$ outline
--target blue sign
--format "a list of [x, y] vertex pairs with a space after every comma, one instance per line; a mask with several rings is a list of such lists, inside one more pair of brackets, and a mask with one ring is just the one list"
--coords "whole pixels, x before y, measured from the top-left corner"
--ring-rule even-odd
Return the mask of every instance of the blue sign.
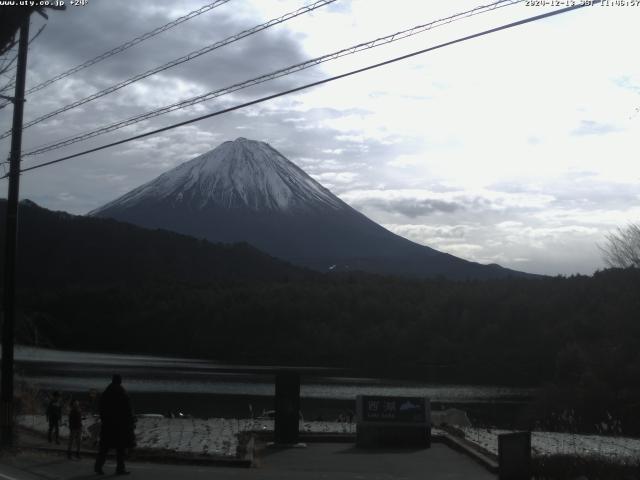
[[362, 396], [362, 421], [416, 422], [417, 423], [423, 423], [427, 421], [426, 405], [425, 398], [421, 397], [390, 397]]

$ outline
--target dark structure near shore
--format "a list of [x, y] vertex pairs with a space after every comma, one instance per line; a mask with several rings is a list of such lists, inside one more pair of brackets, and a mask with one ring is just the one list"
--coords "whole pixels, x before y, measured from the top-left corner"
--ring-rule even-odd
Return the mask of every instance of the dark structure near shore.
[[366, 448], [386, 446], [391, 447], [416, 447], [429, 448], [431, 444], [431, 419], [430, 400], [424, 397], [383, 397], [358, 395], [356, 399], [357, 427], [357, 446]]
[[498, 436], [499, 477], [499, 480], [529, 480], [531, 476], [531, 432], [515, 432], [513, 433], [502, 434]]
[[275, 417], [274, 434], [276, 444], [285, 445], [291, 445], [298, 442], [299, 426], [300, 396], [300, 375], [296, 372], [279, 372], [276, 374], [275, 395]]

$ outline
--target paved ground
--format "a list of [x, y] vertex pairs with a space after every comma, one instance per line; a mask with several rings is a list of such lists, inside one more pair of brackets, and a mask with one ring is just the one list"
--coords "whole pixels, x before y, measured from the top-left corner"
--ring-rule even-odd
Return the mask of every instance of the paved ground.
[[402, 450], [359, 450], [352, 444], [334, 443], [336, 444], [309, 444], [306, 449], [268, 450], [257, 460], [261, 462], [261, 471], [275, 474], [266, 478], [276, 478], [282, 473], [286, 472], [294, 478], [385, 479], [428, 479], [433, 480], [448, 479], [452, 480], [463, 479], [483, 480], [497, 478], [485, 469], [467, 457], [440, 443], [434, 443], [430, 449]]
[[[352, 444], [334, 443], [330, 444], [309, 444], [308, 448], [292, 449], [268, 449], [258, 457], [258, 468], [244, 468], [185, 466], [144, 463], [130, 463], [126, 466], [133, 474], [127, 478], [165, 480], [180, 478], [197, 479], [213, 478], [224, 480], [290, 480], [297, 479], [378, 480], [401, 479], [459, 480], [466, 479], [473, 480], [496, 479], [493, 475], [467, 457], [441, 444], [435, 444], [428, 450], [401, 451], [379, 450], [374, 452], [355, 449]], [[0, 458], [0, 480], [30, 480], [55, 479], [76, 480], [100, 478], [93, 473], [93, 459], [71, 461], [57, 454], [24, 452], [16, 455], [5, 453]], [[105, 465], [106, 478], [113, 478], [115, 466], [112, 460]]]

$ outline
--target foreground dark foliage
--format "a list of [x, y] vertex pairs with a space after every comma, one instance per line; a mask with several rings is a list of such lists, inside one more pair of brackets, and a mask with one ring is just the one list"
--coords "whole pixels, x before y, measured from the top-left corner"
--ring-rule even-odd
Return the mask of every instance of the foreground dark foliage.
[[196, 356], [234, 362], [308, 364], [347, 366], [374, 373], [444, 381], [487, 382], [518, 385], [552, 384], [537, 401], [534, 418], [545, 418], [537, 427], [574, 430], [581, 424], [595, 425], [605, 422], [610, 433], [624, 433], [626, 429], [611, 420], [621, 418], [637, 432], [640, 372], [638, 298], [631, 287], [640, 288], [640, 271], [606, 271], [589, 278], [453, 283], [442, 281], [406, 281], [394, 279], [352, 276], [327, 278], [302, 282], [215, 283], [204, 286], [171, 284], [100, 288], [52, 288], [23, 292], [19, 303], [23, 308], [23, 339], [45, 338], [59, 348], [175, 354]]
[[82, 350], [122, 351], [212, 358], [220, 361], [277, 364], [329, 365], [356, 368], [358, 372], [435, 381], [535, 385], [548, 384], [533, 406], [526, 421], [537, 428], [633, 433], [640, 432], [640, 269], [608, 270], [587, 276], [456, 282], [441, 280], [411, 280], [360, 274], [320, 275], [278, 261], [247, 246], [221, 246], [166, 232], [154, 232], [107, 220], [81, 218], [28, 206], [22, 212], [21, 234], [18, 337], [22, 342]]

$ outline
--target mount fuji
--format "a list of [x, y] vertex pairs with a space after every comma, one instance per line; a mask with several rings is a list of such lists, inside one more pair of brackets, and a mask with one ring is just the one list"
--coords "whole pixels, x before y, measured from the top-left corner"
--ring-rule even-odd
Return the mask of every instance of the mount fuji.
[[276, 257], [321, 271], [355, 270], [418, 277], [444, 276], [452, 279], [489, 278], [527, 275], [495, 265], [483, 265], [458, 258], [412, 242], [385, 229], [345, 203], [266, 143], [240, 138], [225, 142], [213, 150], [184, 163], [88, 214], [92, 216], [108, 217], [153, 229], [165, 229], [216, 242], [246, 242]]

